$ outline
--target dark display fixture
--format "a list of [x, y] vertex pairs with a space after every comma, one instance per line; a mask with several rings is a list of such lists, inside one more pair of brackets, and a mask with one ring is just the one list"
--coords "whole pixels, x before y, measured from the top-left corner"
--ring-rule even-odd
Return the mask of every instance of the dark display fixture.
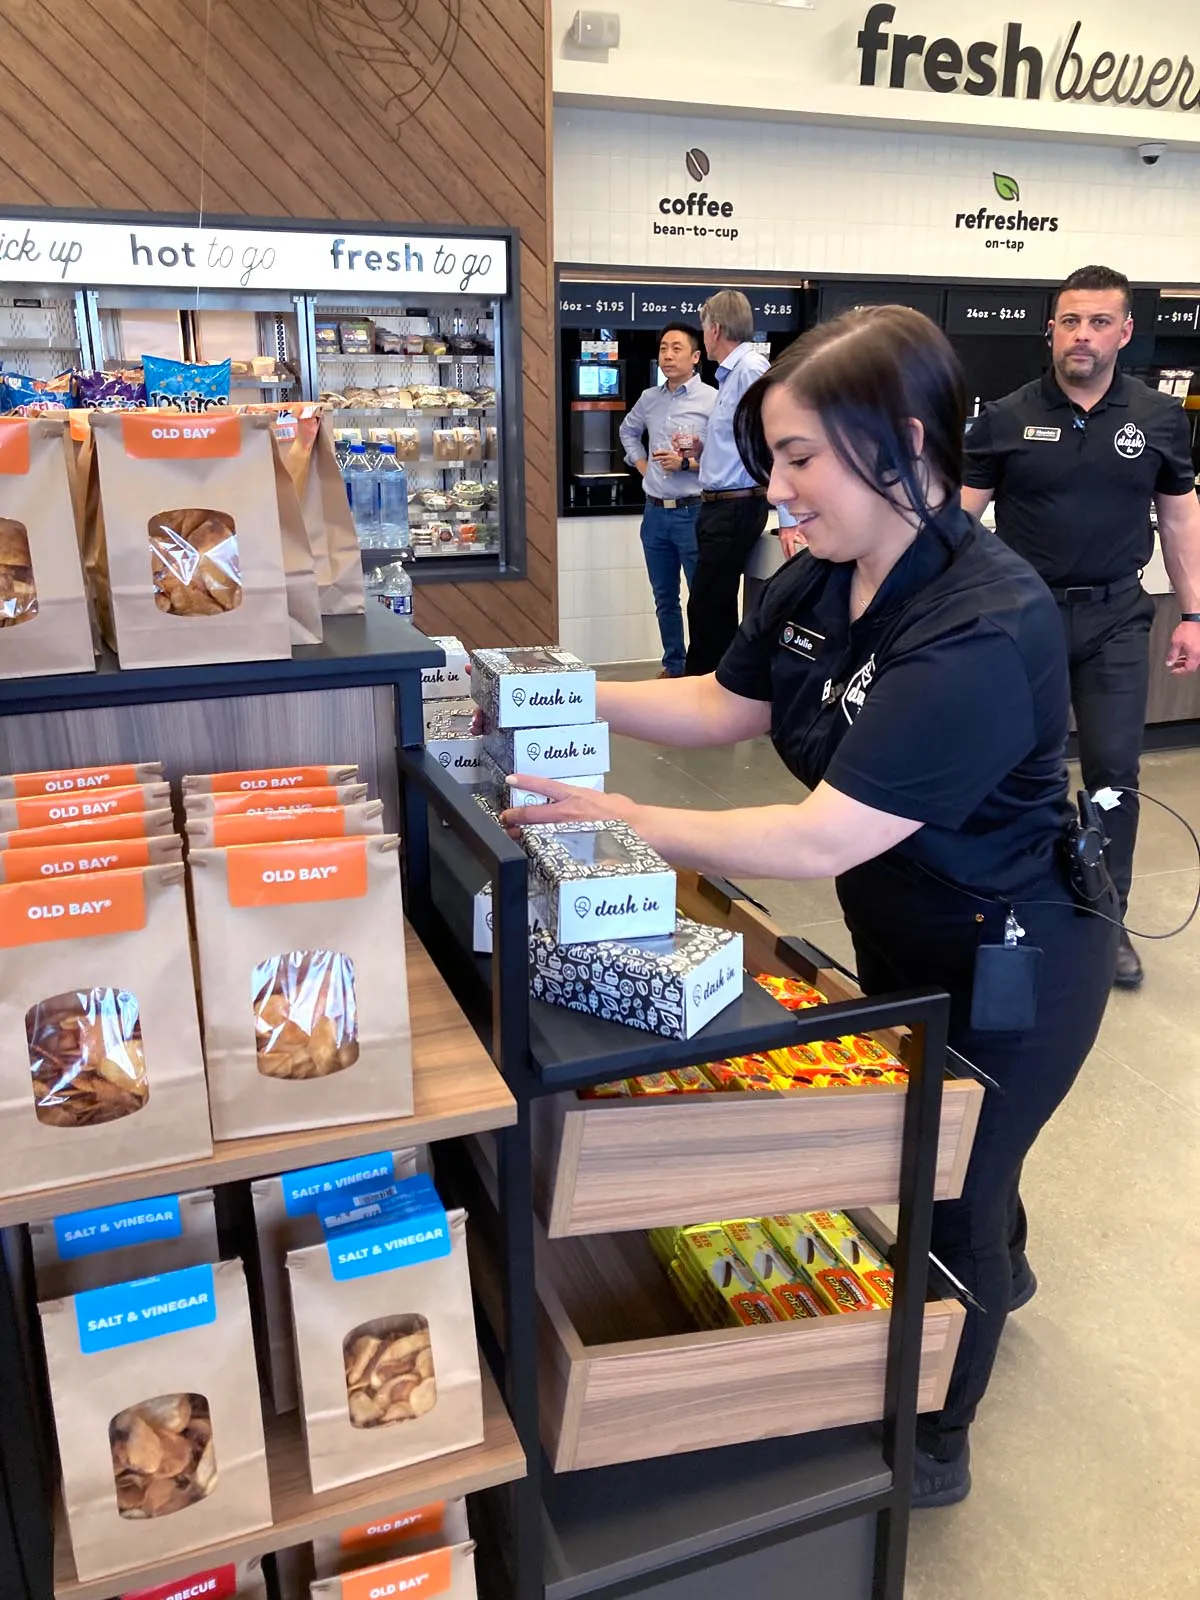
[[1157, 334], [1172, 337], [1200, 336], [1200, 295], [1179, 296], [1160, 294], [1155, 316], [1155, 330]]
[[905, 305], [921, 312], [940, 326], [942, 322], [944, 292], [940, 286], [922, 285], [899, 281], [873, 280], [831, 282], [820, 286], [818, 314], [819, 321], [826, 321], [856, 307], [889, 304]]
[[[633, 328], [658, 330], [669, 320], [686, 320], [699, 324], [701, 307], [720, 285], [639, 284], [562, 282], [559, 291], [559, 324], [561, 328]], [[787, 288], [750, 288], [741, 286], [752, 306], [756, 333], [799, 331], [802, 311], [801, 292]]]

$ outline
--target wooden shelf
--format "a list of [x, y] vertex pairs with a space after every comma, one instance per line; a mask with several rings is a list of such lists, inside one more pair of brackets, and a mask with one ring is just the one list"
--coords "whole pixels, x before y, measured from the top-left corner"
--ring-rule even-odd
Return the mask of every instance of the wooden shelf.
[[182, 1557], [84, 1582], [78, 1579], [62, 1509], [56, 1515], [54, 1565], [55, 1600], [108, 1600], [112, 1595], [169, 1581], [226, 1562], [237, 1562], [332, 1534], [402, 1508], [462, 1496], [524, 1477], [525, 1463], [516, 1435], [488, 1369], [482, 1366], [485, 1439], [482, 1445], [316, 1495], [310, 1491], [306, 1455], [299, 1413], [266, 1420], [266, 1439], [274, 1520], [272, 1526], [221, 1545], [209, 1546]]
[[420, 941], [410, 927], [407, 942], [409, 1001], [412, 1033], [415, 1110], [413, 1117], [218, 1142], [211, 1157], [43, 1190], [0, 1200], [0, 1226], [51, 1218], [59, 1214], [156, 1195], [252, 1178], [285, 1170], [473, 1133], [517, 1122], [515, 1102]]

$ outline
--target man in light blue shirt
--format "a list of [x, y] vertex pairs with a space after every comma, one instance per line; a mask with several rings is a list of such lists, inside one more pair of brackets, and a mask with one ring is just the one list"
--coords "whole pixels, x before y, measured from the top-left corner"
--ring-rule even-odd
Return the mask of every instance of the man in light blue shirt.
[[663, 652], [661, 677], [682, 677], [685, 663], [683, 619], [680, 601], [680, 570], [691, 586], [697, 562], [696, 523], [701, 504], [697, 466], [717, 392], [699, 379], [701, 336], [698, 330], [683, 323], [668, 324], [661, 334], [658, 359], [665, 383], [645, 390], [625, 418], [619, 430], [627, 462], [643, 476], [646, 503], [640, 534], [655, 604]]
[[705, 302], [701, 315], [705, 346], [710, 359], [717, 362], [718, 391], [700, 464], [701, 508], [697, 523], [698, 558], [694, 580], [689, 583], [687, 675], [703, 675], [713, 672], [738, 629], [738, 592], [746, 564], [766, 525], [768, 506], [763, 488], [755, 484], [739, 456], [734, 438], [734, 415], [745, 391], [768, 369], [768, 358], [752, 347], [753, 317], [748, 299], [739, 291], [721, 291]]

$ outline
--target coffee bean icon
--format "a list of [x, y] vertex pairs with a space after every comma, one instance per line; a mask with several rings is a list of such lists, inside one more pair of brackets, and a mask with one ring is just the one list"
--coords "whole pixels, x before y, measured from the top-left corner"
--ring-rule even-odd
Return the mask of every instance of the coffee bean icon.
[[685, 157], [685, 163], [689, 176], [696, 182], [701, 182], [707, 177], [710, 171], [710, 162], [706, 153], [697, 147], [687, 150]]

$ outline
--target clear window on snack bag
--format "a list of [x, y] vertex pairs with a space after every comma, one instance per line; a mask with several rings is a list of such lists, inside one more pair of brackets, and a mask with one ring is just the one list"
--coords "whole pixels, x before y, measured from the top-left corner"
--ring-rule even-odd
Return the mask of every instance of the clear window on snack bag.
[[205, 1395], [178, 1392], [141, 1401], [116, 1414], [109, 1423], [109, 1438], [119, 1515], [128, 1521], [168, 1516], [208, 1497], [217, 1486], [218, 1475], [209, 1404]]
[[27, 1010], [25, 1019], [35, 1113], [41, 1124], [61, 1128], [84, 1127], [108, 1122], [136, 1113], [148, 1103], [150, 1089], [145, 1066], [138, 1001], [131, 992], [107, 987], [55, 994]]
[[296, 1081], [328, 1076], [353, 1066], [359, 1057], [354, 961], [340, 952], [299, 950], [272, 956], [254, 968], [251, 981], [259, 1074]]
[[212, 616], [232, 611], [242, 604], [242, 588], [236, 528], [232, 518], [220, 511], [191, 508], [159, 512], [149, 520], [148, 529], [156, 607], [166, 614], [181, 616]]
[[433, 455], [436, 460], [458, 460], [458, 442], [456, 436], [456, 430], [452, 428], [433, 429]]
[[414, 461], [420, 459], [421, 449], [420, 431], [416, 428], [404, 427], [393, 430], [397, 459], [404, 461]]
[[437, 1385], [427, 1319], [418, 1315], [405, 1315], [372, 1320], [353, 1329], [342, 1342], [350, 1422], [357, 1429], [375, 1428], [413, 1420], [430, 1412], [437, 1403]]
[[0, 627], [11, 627], [34, 618], [39, 611], [27, 530], [24, 524], [14, 519], [0, 517]]

